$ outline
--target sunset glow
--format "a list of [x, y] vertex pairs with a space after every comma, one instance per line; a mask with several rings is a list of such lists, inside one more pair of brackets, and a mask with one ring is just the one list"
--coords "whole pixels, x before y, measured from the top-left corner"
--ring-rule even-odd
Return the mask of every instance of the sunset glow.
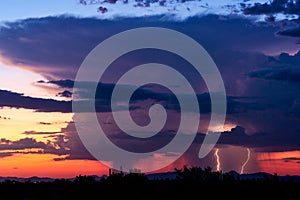
[[277, 173], [279, 175], [287, 175], [289, 174], [300, 175], [299, 164], [300, 166], [299, 159], [300, 155], [300, 151], [289, 151], [285, 152], [274, 152], [262, 153], [258, 153], [258, 163], [261, 170], [262, 171], [273, 173]]
[[53, 159], [58, 157], [50, 154], [43, 154], [42, 156], [38, 154], [30, 154], [18, 155], [18, 154], [10, 157], [2, 158], [0, 168], [0, 176], [8, 176], [25, 177], [25, 178], [34, 176], [43, 177], [48, 177], [59, 178], [63, 177], [68, 178], [72, 178], [80, 174], [91, 175], [97, 175], [108, 174], [108, 168], [97, 161], [83, 160], [76, 160], [60, 161], [54, 162]]

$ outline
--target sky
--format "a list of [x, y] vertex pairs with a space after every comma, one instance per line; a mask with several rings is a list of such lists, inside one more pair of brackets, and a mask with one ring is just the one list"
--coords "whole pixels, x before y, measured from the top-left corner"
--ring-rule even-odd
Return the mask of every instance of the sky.
[[[242, 173], [268, 172], [283, 175], [300, 175], [300, 91], [300, 2], [252, 0], [190, 1], [157, 0], [143, 1], [119, 1], [29, 0], [25, 3], [17, 0], [3, 0], [0, 4], [0, 155], [0, 176], [30, 177], [34, 176], [60, 178], [73, 177], [80, 174], [93, 175], [101, 175], [109, 173], [107, 163], [98, 161], [84, 145], [75, 123], [72, 102], [76, 100], [73, 88], [77, 73], [86, 56], [100, 43], [118, 33], [135, 28], [148, 27], [163, 27], [181, 32], [201, 44], [215, 62], [225, 86], [227, 105], [225, 124], [208, 127], [211, 114], [211, 100], [207, 85], [189, 62], [169, 52], [151, 49], [136, 50], [121, 56], [112, 63], [101, 78], [95, 95], [97, 118], [107, 137], [115, 144], [128, 151], [135, 153], [150, 152], [162, 147], [174, 139], [180, 120], [180, 106], [177, 99], [190, 98], [179, 79], [165, 71], [152, 68], [148, 71], [137, 72], [134, 81], [141, 82], [149, 78], [163, 78], [172, 83], [171, 90], [156, 84], [145, 85], [134, 92], [130, 100], [130, 116], [137, 125], [144, 126], [150, 123], [148, 113], [151, 105], [160, 104], [165, 108], [167, 116], [166, 123], [158, 135], [148, 138], [135, 138], [124, 134], [112, 114], [110, 99], [114, 87], [122, 76], [136, 66], [147, 63], [158, 63], [171, 66], [188, 79], [194, 89], [200, 109], [200, 122], [196, 126], [192, 123], [198, 111], [190, 111], [182, 128], [183, 136], [189, 137], [193, 129], [198, 130], [192, 143], [181, 156], [178, 152], [155, 153], [152, 158], [144, 158], [135, 163], [134, 167], [146, 170], [164, 166], [153, 172], [169, 171], [186, 165], [203, 167], [210, 166], [215, 170], [226, 172], [233, 170]], [[210, 153], [203, 158], [199, 158], [198, 153], [207, 131], [221, 132], [220, 138]], [[126, 100], [117, 105], [117, 113], [124, 117], [120, 119], [129, 124], [124, 107]], [[123, 91], [132, 90], [133, 78], [120, 86]], [[88, 98], [85, 88], [81, 88], [79, 100]], [[145, 35], [136, 36], [136, 41], [144, 40]], [[111, 48], [118, 49], [123, 44], [116, 44]], [[85, 80], [83, 86], [91, 84], [90, 80]], [[179, 92], [178, 96], [173, 94], [174, 89]], [[104, 148], [102, 153], [106, 154], [108, 150]]]

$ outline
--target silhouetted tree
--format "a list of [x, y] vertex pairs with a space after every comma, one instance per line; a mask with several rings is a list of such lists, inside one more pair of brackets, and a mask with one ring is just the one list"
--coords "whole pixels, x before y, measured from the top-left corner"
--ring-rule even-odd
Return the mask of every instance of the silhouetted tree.
[[74, 181], [74, 183], [84, 184], [88, 184], [95, 183], [95, 181], [94, 177], [90, 176], [83, 175], [85, 176], [80, 175], [78, 177], [77, 175]]
[[179, 169], [175, 168], [175, 172], [177, 173], [177, 179], [178, 179], [186, 181], [215, 181], [220, 180], [222, 176], [221, 172], [213, 172], [211, 167], [207, 167], [203, 169], [200, 167], [192, 167], [188, 168], [187, 166], [184, 166], [183, 169]]

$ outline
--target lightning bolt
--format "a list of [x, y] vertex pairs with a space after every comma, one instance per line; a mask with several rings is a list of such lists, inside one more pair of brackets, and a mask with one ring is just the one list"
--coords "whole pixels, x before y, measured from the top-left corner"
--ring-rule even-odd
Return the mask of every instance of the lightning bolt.
[[251, 154], [251, 152], [249, 148], [247, 148], [247, 159], [244, 163], [241, 168], [240, 174], [243, 174], [244, 173], [244, 169], [248, 162], [250, 158]]
[[217, 171], [220, 171], [221, 170], [220, 163], [220, 158], [218, 152], [219, 154], [219, 150], [220, 149], [216, 148], [214, 155], [216, 157], [217, 167], [216, 165]]

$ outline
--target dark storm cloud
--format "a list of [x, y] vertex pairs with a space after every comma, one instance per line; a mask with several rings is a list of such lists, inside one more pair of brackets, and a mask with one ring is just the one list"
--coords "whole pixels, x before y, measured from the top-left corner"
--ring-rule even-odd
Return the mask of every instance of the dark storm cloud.
[[269, 57], [269, 62], [267, 63], [266, 64], [265, 68], [253, 71], [248, 74], [252, 78], [257, 78], [269, 80], [283, 81], [286, 82], [299, 83], [300, 81], [300, 50], [297, 54], [293, 55], [290, 55], [286, 53], [279, 54], [281, 55], [277, 57]]
[[278, 35], [286, 36], [295, 37], [300, 37], [300, 27], [296, 27], [298, 28], [293, 28], [281, 31], [278, 32]]
[[[277, 152], [286, 151], [299, 150], [298, 142], [300, 138], [300, 135], [294, 135], [293, 139], [287, 138], [282, 138], [282, 135], [276, 135], [269, 133], [258, 133], [251, 135], [247, 135], [243, 127], [238, 126], [229, 131], [223, 132], [216, 146], [225, 146], [229, 145], [234, 146], [238, 146], [248, 148], [252, 148], [259, 152]], [[61, 135], [62, 139], [59, 146], [69, 150], [65, 151], [68, 155], [64, 158], [59, 158], [55, 159], [56, 161], [65, 160], [79, 159], [96, 160], [86, 149], [82, 143], [75, 128], [74, 123], [70, 123], [64, 130], [63, 128], [64, 135]], [[175, 132], [171, 131], [163, 134], [159, 137], [153, 139], [147, 142], [137, 141], [124, 136], [124, 134], [120, 133], [114, 134], [109, 138], [118, 146], [127, 149], [130, 147], [130, 151], [138, 152], [143, 151], [147, 152], [151, 147], [152, 149], [154, 143], [159, 143], [154, 145], [154, 146], [158, 146], [163, 143], [167, 140], [171, 140], [174, 136]], [[202, 144], [205, 134], [201, 133], [198, 133], [193, 144], [186, 153], [182, 156], [186, 158], [193, 157], [193, 159], [189, 161], [191, 165], [195, 163], [203, 165], [197, 156], [201, 144]], [[204, 163], [211, 163], [208, 159], [212, 159], [213, 155], [206, 158], [207, 162]]]
[[[252, 148], [259, 152], [277, 152], [286, 151], [299, 150], [298, 140], [300, 140], [300, 136], [297, 134], [290, 135], [286, 133], [284, 138], [282, 134], [266, 133], [256, 133], [252, 135], [246, 134], [245, 128], [238, 126], [229, 131], [226, 131], [222, 133], [217, 145], [221, 146], [225, 146], [229, 145], [234, 146], [239, 146], [247, 148]], [[110, 133], [110, 138], [116, 145], [126, 149], [130, 148], [130, 151], [138, 152], [143, 151], [147, 152], [149, 148], [153, 148], [168, 141], [172, 139], [177, 132], [170, 130], [165, 132], [158, 137], [152, 138], [151, 141], [138, 141], [132, 138], [129, 138], [124, 135], [124, 133]], [[86, 150], [79, 137], [75, 127], [74, 123], [70, 123], [66, 128], [62, 129], [63, 135], [59, 136], [64, 138], [59, 146], [61, 146], [67, 149], [68, 156], [64, 158], [60, 158], [56, 159], [57, 161], [61, 160], [76, 159], [87, 159], [92, 160], [96, 159]], [[198, 163], [199, 159], [195, 157], [201, 145], [206, 134], [198, 133], [193, 144], [193, 148], [188, 150], [185, 154], [185, 156], [194, 157], [193, 162]]]
[[283, 81], [299, 83], [300, 81], [300, 69], [298, 68], [295, 69], [291, 68], [282, 68], [278, 69], [267, 69], [255, 71], [252, 72], [248, 75], [252, 78], [259, 78], [268, 80], [272, 80]]
[[277, 63], [281, 64], [292, 65], [296, 66], [300, 68], [300, 51], [298, 52], [294, 55], [290, 55], [286, 53], [281, 53], [278, 58], [270, 57], [269, 59], [274, 62]]
[[59, 101], [51, 99], [46, 99], [29, 97], [22, 94], [8, 91], [4, 90], [0, 90], [0, 107], [9, 107], [20, 108], [33, 109], [39, 112], [71, 112], [71, 102], [69, 101]]
[[[284, 39], [278, 38], [274, 39], [274, 33], [281, 30], [277, 27], [264, 25], [260, 26], [255, 25], [251, 20], [241, 18], [227, 17], [221, 18], [217, 16], [212, 15], [201, 17], [193, 17], [181, 22], [169, 21], [163, 20], [163, 16], [150, 17], [144, 18], [131, 18], [117, 19], [113, 21], [90, 18], [78, 18], [66, 16], [38, 18], [22, 20], [15, 22], [7, 22], [0, 30], [0, 51], [3, 59], [16, 65], [22, 66], [43, 75], [50, 80], [57, 79], [65, 79], [64, 84], [63, 82], [57, 83], [63, 87], [70, 87], [66, 80], [75, 78], [75, 74], [86, 56], [93, 48], [105, 39], [117, 33], [133, 28], [149, 26], [162, 27], [170, 28], [184, 33], [190, 36], [204, 46], [218, 63], [218, 56], [214, 57], [217, 53], [222, 52], [226, 58], [228, 50], [256, 50], [257, 48], [268, 49], [279, 44], [284, 45]], [[290, 48], [286, 43], [285, 48]]]
[[[246, 128], [243, 130], [238, 128], [221, 136], [219, 145], [239, 145], [247, 147], [253, 147], [263, 151], [290, 149], [299, 149], [299, 135], [299, 119], [300, 101], [299, 91], [294, 72], [298, 65], [297, 56], [291, 56], [284, 54], [278, 57], [268, 57], [261, 52], [269, 53], [300, 50], [293, 38], [285, 37], [279, 37], [274, 33], [281, 31], [281, 27], [264, 23], [257, 23], [243, 18], [210, 16], [190, 18], [183, 22], [164, 21], [159, 17], [123, 19], [112, 21], [89, 18], [81, 19], [71, 17], [61, 16], [36, 19], [29, 19], [8, 23], [0, 29], [0, 51], [3, 58], [15, 64], [22, 64], [26, 67], [45, 76], [50, 83], [66, 89], [72, 88], [76, 72], [87, 53], [100, 42], [112, 35], [121, 31], [136, 27], [147, 26], [162, 26], [183, 32], [202, 44], [215, 61], [220, 71], [224, 81], [227, 93], [228, 106], [227, 121]], [[0, 91], [0, 106], [21, 107], [34, 109], [38, 111], [53, 112], [53, 111], [70, 112], [71, 108], [71, 102], [48, 100], [26, 97], [21, 94], [4, 91]], [[70, 124], [61, 136], [55, 136], [55, 143], [62, 153], [70, 155], [65, 159], [94, 159], [83, 146], [76, 132], [74, 125]], [[169, 109], [178, 110], [174, 97], [168, 93], [161, 93], [151, 88], [143, 88], [138, 91], [132, 100], [132, 109], [138, 109], [144, 106], [140, 103], [151, 98], [157, 102], [169, 105]], [[113, 84], [103, 85], [101, 92], [96, 94], [97, 107], [103, 112], [107, 112], [110, 99], [102, 96], [110, 93], [114, 86]], [[206, 90], [200, 90], [198, 97], [202, 113], [210, 113], [210, 100]], [[128, 59], [123, 61], [121, 67], [114, 71], [113, 76], [118, 73], [125, 64], [136, 63]], [[170, 66], [175, 65], [174, 60], [162, 55], [157, 56], [158, 60], [164, 58], [169, 61]], [[185, 72], [193, 77], [193, 73], [182, 65]], [[280, 69], [286, 69], [288, 76], [284, 77]], [[259, 78], [252, 78], [258, 76], [258, 71], [262, 71]], [[48, 81], [38, 81], [43, 84], [48, 84]], [[52, 147], [46, 151], [55, 152]], [[141, 59], [149, 59], [144, 55]], [[195, 79], [193, 83], [200, 85]], [[266, 68], [271, 71], [263, 72]], [[254, 136], [247, 136], [251, 132]]]
[[[217, 144], [222, 146], [225, 145], [240, 146], [254, 149], [260, 152], [276, 152], [287, 151], [300, 150], [299, 144], [300, 136], [299, 134], [289, 134], [289, 136], [285, 137], [281, 134], [267, 133], [263, 133], [259, 132], [251, 135], [245, 133], [245, 128], [238, 126], [233, 128], [229, 131], [222, 132]], [[202, 133], [198, 133], [195, 142], [202, 144], [205, 134]]]
[[[180, 111], [180, 107], [177, 100], [177, 97], [169, 90], [158, 89], [158, 86], [152, 84], [143, 86], [136, 90], [131, 98], [130, 103], [130, 110], [145, 109], [145, 100], [152, 100], [152, 104], [156, 103], [160, 103], [167, 109], [173, 110]], [[257, 98], [238, 96], [227, 96], [227, 114], [240, 113], [246, 112], [250, 110], [264, 110], [264, 104], [259, 104]], [[110, 107], [111, 95], [113, 90], [116, 84], [99, 83], [97, 92], [95, 96], [96, 106], [96, 110], [99, 112], [106, 112], [110, 111], [109, 105]], [[202, 93], [196, 95], [200, 106], [201, 113], [211, 113], [211, 101], [209, 93]], [[74, 84], [74, 80], [52, 80], [47, 83], [52, 83], [62, 87], [67, 87], [71, 89]], [[85, 96], [85, 90], [88, 90], [89, 82], [86, 82], [81, 84], [83, 87], [79, 89], [83, 91], [78, 93], [80, 93], [82, 98], [86, 98], [90, 96], [90, 95]], [[124, 91], [133, 86], [127, 85], [119, 85]], [[191, 98], [189, 95], [184, 95], [184, 98], [188, 99]]]
[[295, 141], [299, 128], [296, 124], [300, 123], [299, 120], [299, 114], [300, 106], [299, 102], [300, 96], [299, 97], [300, 54], [290, 55], [286, 53], [282, 53], [279, 55], [266, 57], [265, 62], [261, 63], [251, 70], [251, 68], [247, 73], [248, 78], [245, 79], [244, 86], [246, 86], [244, 92], [250, 96], [254, 96], [258, 97], [256, 100], [257, 106], [262, 106], [263, 111], [255, 110], [240, 115], [226, 116], [236, 124], [245, 127], [247, 133], [253, 133], [262, 132], [274, 135], [274, 139], [280, 141], [279, 137], [284, 137], [283, 142], [289, 144], [288, 140]]

